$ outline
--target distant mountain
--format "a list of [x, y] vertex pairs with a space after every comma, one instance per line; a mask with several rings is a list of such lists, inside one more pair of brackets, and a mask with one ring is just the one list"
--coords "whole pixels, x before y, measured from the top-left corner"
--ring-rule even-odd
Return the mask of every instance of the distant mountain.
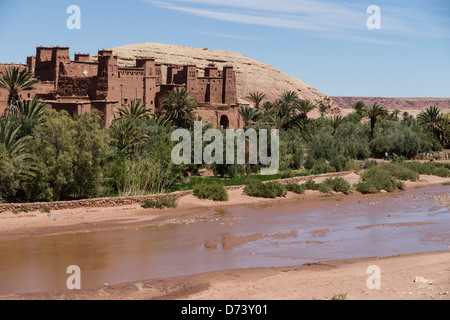
[[402, 112], [406, 111], [411, 114], [416, 115], [430, 106], [435, 106], [439, 108], [444, 112], [450, 112], [450, 98], [397, 98], [375, 97], [338, 97], [334, 96], [330, 98], [340, 107], [341, 111], [345, 114], [352, 112], [352, 105], [359, 101], [361, 101], [367, 105], [372, 105], [376, 103], [386, 108], [391, 111], [397, 109], [401, 110]]

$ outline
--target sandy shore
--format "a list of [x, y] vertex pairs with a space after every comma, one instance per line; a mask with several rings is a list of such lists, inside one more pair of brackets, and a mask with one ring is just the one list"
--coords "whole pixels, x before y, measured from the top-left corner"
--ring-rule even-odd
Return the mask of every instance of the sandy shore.
[[[0, 299], [201, 299], [329, 299], [342, 294], [348, 299], [450, 299], [450, 251], [411, 254], [384, 258], [368, 258], [322, 262], [299, 266], [275, 268], [260, 268], [229, 270], [158, 280], [149, 280], [70, 292], [48, 292], [30, 295], [12, 295], [0, 297]], [[0, 240], [7, 240], [56, 234], [79, 233], [135, 227], [175, 224], [188, 224], [212, 218], [220, 207], [243, 204], [259, 203], [271, 203], [283, 201], [298, 201], [302, 199], [320, 199], [322, 195], [317, 191], [308, 191], [301, 196], [289, 192], [286, 198], [268, 199], [249, 197], [243, 194], [242, 188], [229, 191], [229, 202], [217, 202], [198, 199], [190, 194], [179, 199], [177, 209], [162, 210], [152, 209], [144, 209], [137, 205], [106, 208], [84, 208], [65, 210], [55, 210], [49, 213], [33, 212], [15, 214], [10, 212], [0, 213]], [[407, 189], [422, 188], [450, 182], [450, 178], [421, 175], [419, 180], [414, 182], [406, 182]], [[378, 265], [381, 270], [381, 290], [368, 290], [366, 283], [368, 276], [366, 268], [371, 265]], [[350, 195], [334, 194], [335, 199], [353, 197], [370, 197], [355, 192]], [[359, 176], [354, 173], [350, 173], [343, 177], [352, 184], [358, 182]], [[439, 198], [440, 202], [446, 206], [450, 205], [450, 195]], [[315, 178], [316, 182], [320, 182], [322, 178]]]

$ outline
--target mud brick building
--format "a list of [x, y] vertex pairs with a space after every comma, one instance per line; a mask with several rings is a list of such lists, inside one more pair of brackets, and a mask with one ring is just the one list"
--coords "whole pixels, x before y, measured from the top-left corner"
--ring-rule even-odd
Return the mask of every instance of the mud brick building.
[[[201, 76], [195, 65], [175, 66], [165, 66], [156, 63], [154, 59], [136, 59], [135, 67], [123, 67], [118, 65], [118, 60], [111, 50], [98, 50], [97, 61], [92, 61], [90, 54], [76, 53], [71, 61], [68, 47], [41, 47], [36, 47], [36, 55], [27, 57], [27, 64], [18, 66], [27, 67], [34, 73], [39, 82], [33, 91], [25, 91], [21, 93], [21, 99], [31, 99], [36, 95], [51, 107], [57, 110], [67, 110], [72, 116], [94, 109], [99, 112], [103, 126], [108, 127], [116, 116], [116, 112], [118, 108], [138, 98], [142, 99], [155, 114], [162, 114], [161, 104], [167, 93], [178, 87], [183, 87], [190, 91], [198, 103], [197, 114], [204, 120], [211, 123], [215, 126], [234, 129], [243, 127], [243, 122], [238, 113], [238, 102], [236, 86], [236, 75], [232, 66], [225, 66], [221, 71], [214, 65], [209, 65]], [[0, 89], [0, 115], [6, 109], [8, 92], [4, 89]], [[9, 67], [10, 64], [0, 64], [0, 72]]]

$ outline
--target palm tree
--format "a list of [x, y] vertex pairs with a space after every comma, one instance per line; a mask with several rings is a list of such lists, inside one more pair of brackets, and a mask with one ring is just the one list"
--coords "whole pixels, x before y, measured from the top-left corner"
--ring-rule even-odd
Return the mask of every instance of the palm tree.
[[258, 114], [259, 113], [257, 109], [246, 106], [241, 106], [239, 109], [239, 113], [241, 116], [244, 122], [245, 126], [248, 126], [250, 122], [255, 121], [256, 118]]
[[177, 87], [175, 90], [170, 92], [162, 103], [162, 107], [165, 112], [166, 117], [172, 122], [172, 124], [178, 127], [185, 128], [191, 127], [194, 121], [195, 117], [194, 113], [197, 106], [197, 103], [195, 99], [186, 88], [182, 87]]
[[21, 116], [26, 118], [32, 122], [36, 124], [42, 124], [43, 120], [42, 121], [42, 116], [46, 107], [46, 103], [34, 97], [32, 100], [26, 100], [20, 101], [18, 102], [18, 106], [19, 112]]
[[17, 107], [20, 92], [25, 91], [31, 90], [35, 89], [34, 86], [38, 81], [29, 69], [25, 68], [21, 68], [17, 66], [9, 66], [9, 68], [3, 71], [0, 75], [0, 88], [7, 89], [9, 92], [7, 106], [3, 115], [8, 118], [18, 116], [19, 112], [18, 105]]
[[403, 121], [408, 121], [413, 119], [413, 115], [411, 115], [406, 111], [402, 113], [402, 117]]
[[31, 136], [19, 137], [19, 133], [21, 126], [17, 121], [11, 121], [7, 119], [0, 119], [0, 144], [3, 144], [8, 154], [11, 158], [19, 156], [26, 154], [26, 150], [31, 139]]
[[130, 145], [135, 145], [143, 142], [147, 140], [148, 136], [142, 133], [140, 129], [137, 127], [135, 122], [128, 118], [119, 118], [114, 121], [108, 130], [110, 135], [111, 139], [117, 143], [119, 150], [123, 150], [125, 148]]
[[269, 101], [267, 101], [263, 103], [262, 107], [262, 111], [264, 114], [272, 112], [273, 108], [273, 103]]
[[280, 99], [282, 101], [288, 104], [293, 104], [299, 101], [299, 97], [297, 92], [293, 91], [285, 91], [282, 95]]
[[423, 111], [419, 114], [417, 118], [419, 123], [425, 130], [430, 132], [437, 138], [442, 142], [443, 132], [444, 132], [442, 119], [441, 110], [434, 106], [432, 106]]
[[322, 119], [323, 117], [324, 119], [324, 116], [328, 111], [330, 108], [330, 107], [321, 102], [319, 105], [318, 109], [320, 113]]
[[340, 115], [334, 115], [330, 118], [333, 129], [332, 135], [334, 136], [339, 126], [341, 125], [343, 121], [343, 117]]
[[128, 106], [123, 105], [122, 107], [117, 110], [117, 114], [118, 113], [120, 117], [128, 118], [133, 121], [135, 120], [142, 119], [150, 119], [149, 115], [151, 111], [151, 109], [146, 109], [146, 103], [142, 101], [142, 100], [138, 98], [139, 99], [133, 100], [131, 101]]
[[27, 177], [32, 177], [36, 176], [37, 169], [35, 159], [35, 157], [28, 151], [32, 137], [30, 136], [24, 136], [20, 137], [19, 134], [21, 126], [17, 121], [12, 121], [6, 118], [0, 118], [0, 142], [4, 147], [8, 156], [13, 162], [19, 176], [26, 178]]
[[399, 109], [394, 109], [396, 110], [392, 111], [390, 115], [389, 114], [390, 119], [394, 120], [395, 121], [399, 120], [399, 116], [401, 112]]
[[269, 121], [274, 125], [276, 129], [280, 130], [285, 127], [285, 126], [289, 121], [289, 119], [288, 118], [284, 116], [280, 116], [279, 114], [270, 114], [268, 117]]
[[389, 114], [388, 110], [375, 103], [370, 107], [368, 108], [366, 114], [368, 118], [369, 116], [371, 127], [371, 134], [370, 136], [371, 140], [373, 139], [374, 131], [375, 126], [378, 120], [382, 118], [387, 118]]
[[299, 100], [295, 105], [296, 108], [300, 113], [301, 118], [306, 119], [308, 118], [307, 114], [315, 108], [317, 107], [309, 100]]
[[352, 105], [352, 107], [355, 111], [355, 112], [361, 116], [364, 116], [367, 111], [367, 106], [361, 101], [359, 101]]
[[256, 93], [251, 93], [245, 98], [247, 99], [254, 103], [256, 109], [259, 110], [261, 105], [262, 101], [266, 99], [266, 95], [262, 93], [258, 92], [254, 92]]

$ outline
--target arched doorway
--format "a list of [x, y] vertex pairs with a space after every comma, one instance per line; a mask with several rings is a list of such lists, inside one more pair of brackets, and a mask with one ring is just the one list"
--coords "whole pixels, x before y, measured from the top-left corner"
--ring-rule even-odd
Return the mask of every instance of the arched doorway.
[[222, 115], [220, 118], [220, 127], [223, 129], [228, 129], [229, 127], [229, 120], [227, 116], [226, 115]]

